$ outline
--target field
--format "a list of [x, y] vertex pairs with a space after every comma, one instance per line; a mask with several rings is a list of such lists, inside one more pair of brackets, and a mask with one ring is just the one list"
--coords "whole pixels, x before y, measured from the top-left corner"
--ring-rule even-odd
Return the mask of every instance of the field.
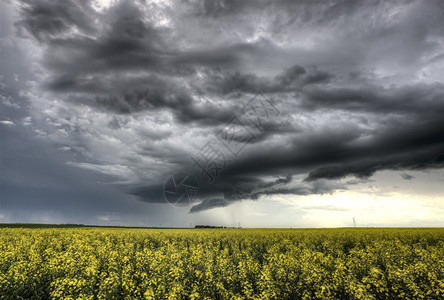
[[0, 228], [0, 299], [7, 299], [237, 299], [444, 299], [444, 229], [368, 229], [360, 228], [338, 229], [153, 229], [81, 227], [17, 228], [7, 227]]

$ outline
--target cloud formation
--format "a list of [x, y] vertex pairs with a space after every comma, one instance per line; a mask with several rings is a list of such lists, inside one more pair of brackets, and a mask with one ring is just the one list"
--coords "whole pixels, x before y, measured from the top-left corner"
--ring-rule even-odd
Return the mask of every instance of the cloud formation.
[[[33, 41], [40, 54], [38, 62], [39, 77], [22, 87], [22, 94], [30, 99], [36, 132], [67, 150], [79, 154], [81, 158], [66, 164], [113, 177], [113, 183], [123, 185], [128, 192], [146, 202], [163, 203], [162, 184], [169, 175], [190, 170], [200, 179], [202, 201], [191, 208], [190, 213], [228, 205], [244, 199], [254, 200], [274, 194], [308, 195], [329, 193], [347, 188], [336, 180], [352, 176], [365, 180], [382, 170], [397, 170], [405, 180], [413, 179], [404, 171], [438, 169], [444, 168], [444, 86], [442, 82], [444, 66], [444, 5], [442, 1], [377, 1], [367, 2], [333, 1], [239, 1], [217, 0], [175, 2], [139, 1], [117, 1], [108, 7], [98, 8], [94, 1], [80, 0], [59, 4], [46, 0], [22, 0], [17, 5], [18, 16], [15, 26], [19, 35]], [[276, 116], [264, 119], [259, 129], [242, 116], [238, 128], [255, 135], [237, 156], [224, 151], [228, 164], [211, 185], [193, 165], [192, 157], [223, 130], [232, 117], [241, 115], [242, 108], [258, 93], [278, 109]], [[6, 95], [2, 95], [2, 105], [12, 106]]]

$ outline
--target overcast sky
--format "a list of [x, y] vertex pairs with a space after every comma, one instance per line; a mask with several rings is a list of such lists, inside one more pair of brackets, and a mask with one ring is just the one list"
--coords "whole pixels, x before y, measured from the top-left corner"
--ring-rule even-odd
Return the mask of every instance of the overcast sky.
[[[0, 129], [1, 139], [0, 190], [0, 222], [77, 223], [118, 225], [185, 226], [201, 224], [253, 227], [323, 227], [352, 226], [354, 217], [358, 226], [444, 226], [444, 2], [439, 0], [417, 1], [151, 1], [73, 1], [28, 0], [0, 2]], [[167, 203], [163, 193], [171, 175], [187, 174], [198, 182], [199, 195], [190, 206], [176, 207]]]

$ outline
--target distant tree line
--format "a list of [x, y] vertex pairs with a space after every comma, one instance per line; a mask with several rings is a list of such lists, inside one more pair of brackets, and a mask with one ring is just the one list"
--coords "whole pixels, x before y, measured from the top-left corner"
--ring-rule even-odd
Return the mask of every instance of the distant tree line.
[[237, 227], [232, 227], [220, 226], [204, 225], [195, 225], [195, 228], [239, 228]]

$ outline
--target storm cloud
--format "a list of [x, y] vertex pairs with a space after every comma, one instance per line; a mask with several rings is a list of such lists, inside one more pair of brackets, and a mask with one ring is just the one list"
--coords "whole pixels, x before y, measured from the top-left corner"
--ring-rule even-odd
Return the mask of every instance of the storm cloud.
[[[14, 32], [17, 38], [31, 43], [35, 50], [35, 59], [28, 79], [16, 84], [15, 91], [2, 90], [2, 105], [13, 111], [10, 95], [18, 95], [27, 101], [28, 114], [2, 120], [1, 127], [13, 122], [32, 129], [38, 136], [77, 156], [65, 160], [65, 166], [76, 167], [106, 176], [108, 183], [146, 203], [165, 203], [162, 193], [163, 184], [170, 175], [183, 172], [193, 174], [200, 181], [200, 200], [188, 212], [196, 213], [248, 199], [258, 201], [271, 195], [301, 195], [326, 194], [353, 188], [338, 181], [343, 178], [368, 179], [383, 170], [394, 170], [407, 180], [416, 180], [407, 171], [444, 169], [444, 5], [442, 1], [232, 1], [226, 0], [184, 1], [104, 1], [72, 0], [62, 4], [47, 0], [22, 0], [15, 4]], [[212, 140], [216, 145], [224, 165], [211, 181], [195, 162], [202, 157], [202, 149]], [[235, 153], [229, 151], [219, 137], [229, 131], [234, 118], [238, 123], [236, 129], [252, 137], [237, 136], [237, 144], [242, 150]], [[262, 116], [260, 124], [255, 124], [245, 110], [252, 99], [274, 107]], [[13, 47], [2, 40], [5, 51]]]

